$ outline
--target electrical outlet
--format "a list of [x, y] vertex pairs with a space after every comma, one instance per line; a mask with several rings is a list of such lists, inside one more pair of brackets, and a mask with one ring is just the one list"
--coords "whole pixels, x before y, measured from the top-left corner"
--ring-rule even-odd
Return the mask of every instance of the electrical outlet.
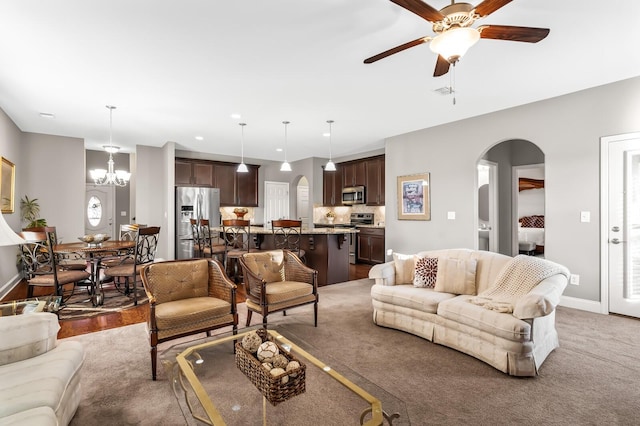
[[393, 249], [387, 249], [386, 253], [387, 255], [388, 256], [392, 256], [393, 252]]
[[455, 220], [456, 216], [456, 212], [454, 211], [449, 211], [447, 214], [447, 218], [450, 220]]
[[580, 277], [579, 275], [575, 274], [571, 274], [570, 277], [569, 283], [573, 285], [579, 285]]

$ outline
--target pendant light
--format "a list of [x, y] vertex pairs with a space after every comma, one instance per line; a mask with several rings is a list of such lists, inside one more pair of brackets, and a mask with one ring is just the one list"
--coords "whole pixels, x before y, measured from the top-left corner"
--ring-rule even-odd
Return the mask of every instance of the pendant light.
[[326, 120], [329, 125], [329, 160], [326, 165], [325, 167], [325, 171], [336, 171], [336, 167], [334, 162], [332, 160], [332, 126], [333, 120]]
[[282, 123], [284, 124], [285, 128], [285, 142], [284, 151], [285, 155], [284, 157], [284, 161], [281, 166], [280, 171], [290, 172], [292, 170], [290, 165], [287, 160], [287, 127], [290, 122], [288, 121], [283, 121]]
[[241, 162], [237, 168], [237, 172], [242, 173], [246, 173], [249, 171], [245, 163], [244, 165], [244, 126], [246, 126], [246, 123], [238, 123], [241, 127]]
[[96, 185], [101, 185], [126, 186], [132, 173], [122, 170], [118, 170], [114, 171], [113, 153], [118, 152], [120, 148], [118, 146], [114, 146], [112, 142], [112, 111], [117, 108], [115, 106], [107, 105], [106, 108], [108, 108], [110, 112], [110, 134], [109, 145], [103, 147], [109, 154], [108, 164], [108, 169], [95, 169], [90, 171], [90, 174]]

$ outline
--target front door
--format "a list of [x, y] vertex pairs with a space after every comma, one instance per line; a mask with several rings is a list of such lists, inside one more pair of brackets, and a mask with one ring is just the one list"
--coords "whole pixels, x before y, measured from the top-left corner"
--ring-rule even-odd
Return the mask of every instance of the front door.
[[607, 226], [605, 250], [608, 255], [608, 286], [609, 312], [636, 317], [640, 317], [640, 134], [607, 138], [607, 146], [602, 148], [607, 150], [608, 158], [608, 223], [602, 223]]
[[115, 211], [114, 199], [115, 193], [115, 186], [108, 186], [86, 185], [85, 208], [85, 234], [96, 234], [100, 233], [107, 234], [113, 238], [116, 238], [114, 221]]

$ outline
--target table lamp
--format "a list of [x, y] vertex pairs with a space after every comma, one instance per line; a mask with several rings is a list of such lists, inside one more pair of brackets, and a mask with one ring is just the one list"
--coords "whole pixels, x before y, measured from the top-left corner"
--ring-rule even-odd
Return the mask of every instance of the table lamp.
[[6, 246], [17, 245], [25, 243], [26, 241], [18, 236], [10, 227], [6, 222], [3, 215], [0, 213], [0, 246]]

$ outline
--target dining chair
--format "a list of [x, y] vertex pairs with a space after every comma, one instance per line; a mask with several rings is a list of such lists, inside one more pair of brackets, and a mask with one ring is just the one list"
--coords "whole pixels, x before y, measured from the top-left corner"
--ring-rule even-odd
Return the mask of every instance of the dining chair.
[[317, 271], [303, 264], [301, 260], [292, 252], [288, 250], [276, 250], [257, 253], [245, 253], [239, 260], [243, 273], [247, 297], [246, 301], [247, 313], [246, 327], [250, 325], [253, 311], [263, 316], [263, 327], [267, 328], [267, 318], [270, 313], [281, 311], [286, 315], [286, 310], [291, 308], [309, 304], [314, 304], [314, 326], [317, 327], [318, 300]]
[[203, 332], [209, 336], [211, 330], [231, 326], [233, 334], [237, 334], [238, 316], [236, 301], [236, 285], [226, 276], [222, 264], [214, 259], [189, 259], [158, 262], [144, 268], [141, 275], [144, 288], [149, 299], [149, 311], [148, 322], [152, 371], [152, 379], [156, 381], [157, 357], [157, 344], [170, 340]]
[[152, 227], [139, 228], [137, 233], [136, 242], [133, 254], [122, 258], [120, 264], [106, 268], [104, 272], [105, 276], [113, 278], [115, 281], [122, 278], [125, 282], [124, 294], [128, 295], [133, 293], [134, 305], [137, 305], [138, 294], [137, 293], [137, 283], [140, 277], [140, 273], [143, 268], [154, 261], [157, 249], [160, 227], [150, 226]]
[[64, 269], [58, 265], [57, 257], [52, 248], [56, 242], [55, 232], [51, 231], [46, 232], [23, 231], [19, 234], [26, 242], [20, 245], [21, 264], [28, 285], [27, 298], [33, 297], [34, 287], [48, 287], [53, 289], [53, 294], [60, 296], [63, 302], [69, 299], [74, 292], [76, 283], [88, 281], [91, 275], [85, 270]]
[[250, 221], [239, 219], [227, 219], [222, 221], [222, 232], [225, 245], [224, 265], [226, 273], [236, 282], [240, 282], [241, 271], [238, 262], [242, 255], [250, 252], [251, 238]]
[[205, 258], [217, 258], [220, 262], [224, 264], [226, 249], [225, 243], [220, 238], [220, 234], [211, 230], [209, 219], [200, 219], [200, 229], [203, 245], [202, 253]]
[[286, 249], [294, 253], [306, 264], [305, 257], [306, 252], [300, 247], [302, 230], [302, 220], [282, 219], [272, 220], [272, 230], [274, 241], [275, 249]]
[[[85, 258], [82, 254], [74, 253], [57, 254], [58, 267], [59, 266], [64, 269], [81, 270], [87, 270], [87, 263]], [[57, 237], [57, 230], [55, 226], [41, 226], [37, 227], [22, 228], [24, 232], [40, 232], [45, 233], [49, 232], [53, 233], [54, 245], [59, 244], [63, 241]]]

